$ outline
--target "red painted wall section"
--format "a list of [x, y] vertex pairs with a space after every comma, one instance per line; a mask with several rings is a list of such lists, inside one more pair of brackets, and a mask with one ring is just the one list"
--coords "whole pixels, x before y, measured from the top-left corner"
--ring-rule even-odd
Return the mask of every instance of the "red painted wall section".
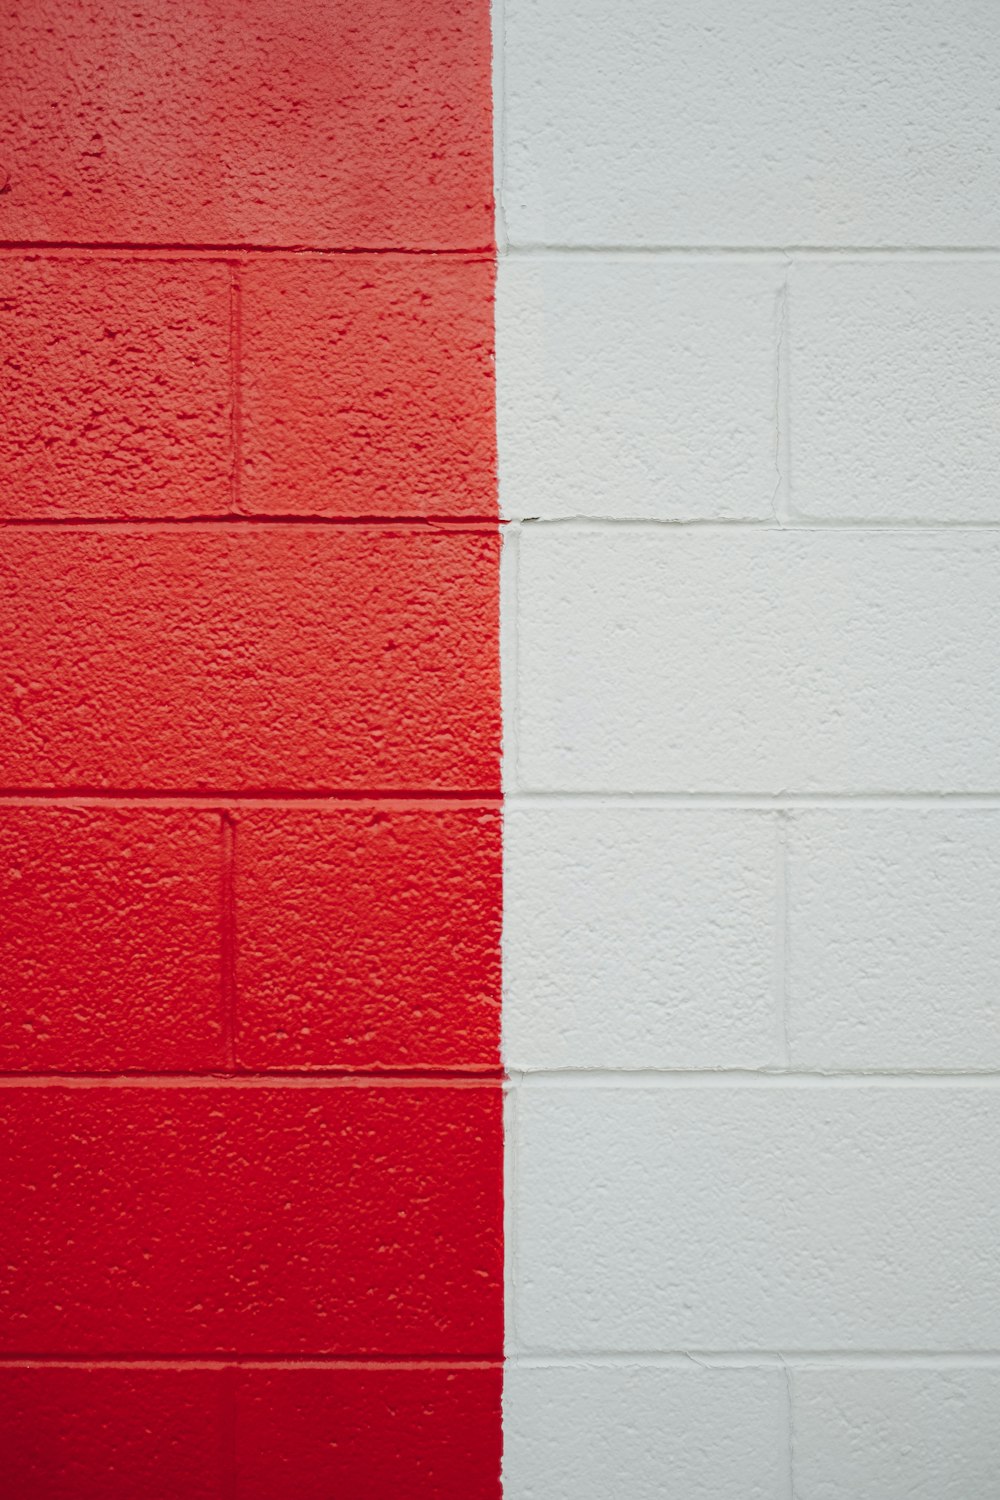
[[498, 790], [497, 540], [493, 530], [379, 527], [224, 526], [205, 529], [180, 526], [140, 530], [17, 527], [6, 532], [0, 575], [9, 610], [0, 647], [0, 677], [6, 689], [0, 719], [0, 753], [10, 786], [32, 790], [241, 791], [431, 790], [440, 793]]
[[240, 939], [236, 960], [240, 1005], [237, 1057], [251, 1068], [435, 1068], [495, 1072], [499, 1064], [500, 813], [473, 803], [451, 807], [429, 802], [317, 811], [258, 809], [239, 811], [234, 895]]
[[0, 1297], [0, 1351], [15, 1354], [197, 1355], [490, 1356], [501, 1335], [500, 1305], [493, 1289], [501, 1273], [497, 1174], [484, 1170], [499, 1150], [494, 1090], [470, 1084], [378, 1082], [366, 1079], [284, 1086], [258, 1083], [47, 1085], [12, 1090], [6, 1104], [7, 1126], [21, 1147], [4, 1174], [0, 1211], [5, 1228], [5, 1275]]
[[6, 1002], [0, 1021], [0, 1216], [0, 1435], [5, 1485], [22, 1500], [146, 1499], [497, 1500], [502, 1336], [498, 562], [493, 374], [490, 38], [488, 0], [296, 0], [50, 0], [12, 5], [0, 65], [4, 145], [0, 154], [0, 526], [0, 958]]
[[[0, 350], [6, 414], [0, 436], [0, 517], [30, 519], [280, 516], [485, 518], [496, 511], [492, 290], [494, 261], [486, 255], [200, 254], [7, 253], [0, 265]], [[0, 196], [0, 224], [8, 234], [13, 193]]]
[[219, 813], [199, 808], [13, 806], [0, 804], [0, 972], [3, 976], [4, 1004], [0, 1016], [0, 1072], [203, 1071], [226, 1066], [226, 1024], [222, 980], [222, 832]]
[[[66, 518], [226, 515], [232, 492], [230, 316], [230, 272], [223, 261], [9, 254], [0, 263], [0, 368], [3, 376], [4, 418], [0, 431], [0, 516], [30, 520]], [[0, 197], [0, 225], [8, 235], [10, 194]]]
[[492, 290], [494, 269], [491, 257], [361, 255], [348, 257], [257, 257], [240, 266], [242, 415], [240, 508], [247, 514], [272, 512], [283, 503], [291, 513], [468, 518], [493, 515], [496, 505]]
[[0, 97], [17, 102], [7, 123], [5, 232], [13, 239], [64, 243], [261, 244], [329, 248], [446, 249], [492, 248], [493, 232], [489, 9], [477, 0], [373, 0], [364, 4], [298, 0], [13, 0], [0, 74]]
[[[51, 1500], [71, 1500], [94, 1493], [117, 1500], [211, 1500], [234, 1491], [244, 1500], [372, 1500], [417, 1495], [423, 1500], [493, 1500], [496, 1494], [497, 1424], [501, 1376], [498, 1366], [471, 1364], [451, 1370], [415, 1363], [349, 1369], [256, 1367], [252, 1369], [123, 1367], [112, 1363], [92, 1368], [0, 1368], [0, 1433], [5, 1479], [13, 1496], [46, 1495]], [[105, 1488], [94, 1490], [95, 1476], [100, 1476]]]

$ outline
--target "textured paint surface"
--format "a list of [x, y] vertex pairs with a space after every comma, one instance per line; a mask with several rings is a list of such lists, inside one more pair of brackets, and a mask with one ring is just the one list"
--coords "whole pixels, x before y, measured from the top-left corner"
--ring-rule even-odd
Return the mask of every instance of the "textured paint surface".
[[0, 259], [0, 377], [3, 383], [5, 416], [0, 436], [0, 511], [4, 516], [30, 518], [127, 516], [150, 517], [225, 513], [230, 495], [229, 271], [222, 263], [33, 256]]
[[224, 1066], [222, 971], [222, 830], [218, 813], [188, 809], [176, 810], [0, 807], [0, 966], [4, 983], [4, 1005], [0, 1018], [0, 1071], [197, 1070]]
[[994, 732], [1000, 711], [1000, 619], [995, 584], [1000, 566], [1000, 531], [863, 532], [799, 528], [714, 532], [663, 527], [651, 533], [625, 529], [612, 536], [553, 528], [524, 534], [520, 560], [521, 766], [526, 784], [538, 790], [860, 794], [890, 786], [899, 792], [990, 792], [1000, 784], [1000, 745]]
[[520, 1258], [515, 1312], [526, 1346], [570, 1350], [783, 1350], [988, 1351], [1000, 1344], [1000, 1266], [995, 1251], [1000, 1218], [994, 1163], [1000, 1146], [1000, 1114], [988, 1093], [946, 1080], [932, 1090], [836, 1082], [822, 1091], [801, 1083], [775, 1088], [725, 1079], [720, 1087], [560, 1089], [542, 1086], [526, 1091], [519, 1117]]
[[496, 478], [491, 257], [406, 255], [178, 257], [85, 254], [38, 254], [0, 258], [0, 369], [7, 415], [0, 437], [0, 516], [25, 519], [177, 519], [234, 515], [351, 517], [493, 517], [496, 512]]
[[799, 1492], [806, 1500], [855, 1500], [860, 1495], [878, 1496], [880, 1500], [908, 1500], [922, 1490], [942, 1500], [962, 1500], [996, 1494], [1000, 1477], [1000, 1372], [994, 1367], [921, 1368], [916, 1365], [908, 1369], [878, 1370], [863, 1369], [803, 1370], [796, 1374], [793, 1386], [800, 1439]]
[[785, 1420], [785, 1379], [781, 1370], [735, 1370], [677, 1366], [672, 1368], [602, 1367], [583, 1362], [547, 1368], [509, 1368], [506, 1376], [505, 1495], [519, 1500], [603, 1500], [622, 1494], [622, 1476], [627, 1475], [629, 1500], [772, 1500], [781, 1495]]
[[0, 1442], [4, 1458], [4, 1482], [20, 1500], [77, 1500], [81, 1494], [132, 1500], [269, 1500], [292, 1494], [299, 1500], [397, 1500], [495, 1500], [499, 1458], [500, 1367], [248, 1368], [44, 1367], [0, 1368]]
[[791, 821], [788, 833], [788, 1042], [794, 1063], [823, 1069], [870, 1066], [876, 1062], [884, 1068], [1000, 1068], [1000, 1029], [997, 1024], [1000, 947], [1000, 808], [920, 809], [895, 807], [875, 810], [804, 810]]
[[236, 1050], [241, 1065], [262, 1068], [497, 1068], [500, 994], [500, 825], [498, 813], [480, 808], [403, 810], [371, 806], [326, 812], [257, 810], [240, 814], [236, 834], [237, 989], [240, 996]]
[[498, 284], [498, 417], [504, 515], [553, 519], [578, 517], [724, 521], [770, 517], [775, 480], [773, 427], [774, 319], [783, 270], [772, 262], [657, 260], [634, 256], [517, 256], [501, 263]]
[[994, 188], [1000, 152], [1000, 121], [994, 104], [997, 13], [992, 0], [896, 0], [876, 6], [865, 0], [828, 0], [820, 9], [794, 0], [758, 0], [752, 9], [731, 0], [632, 0], [626, 8], [606, 0], [508, 0], [504, 14], [506, 167], [503, 200], [512, 244], [679, 247], [996, 246], [1000, 236], [1000, 208]]
[[493, 212], [488, 0], [302, 1], [12, 0], [0, 63], [0, 526], [0, 960], [5, 1003], [0, 1021], [0, 1488], [21, 1500], [330, 1500], [499, 1500], [503, 1333], [502, 1106], [499, 1060], [500, 799], [499, 556], [493, 357]]
[[492, 288], [493, 260], [427, 256], [277, 257], [251, 258], [242, 274], [242, 441], [241, 508], [247, 512], [364, 516], [494, 516], [496, 509]]
[[3, 1453], [4, 1485], [20, 1500], [75, 1500], [97, 1496], [126, 1500], [221, 1500], [227, 1455], [222, 1378], [218, 1372], [207, 1370], [39, 1367], [0, 1367], [0, 1447]]
[[504, 535], [505, 875], [503, 1057], [510, 1070], [504, 1500], [983, 1500], [1000, 1495], [1000, 670], [1000, 121], [996, 87], [1000, 10], [994, 0], [753, 0], [502, 0], [497, 71], [501, 226], [497, 307], [499, 466]]
[[796, 509], [806, 516], [848, 518], [857, 522], [995, 522], [1000, 514], [996, 478], [1000, 457], [1000, 426], [996, 418], [996, 395], [1000, 380], [1000, 266], [995, 259], [860, 262], [843, 259], [796, 265], [789, 279], [790, 382], [797, 391], [792, 494]]
[[505, 1060], [513, 1070], [525, 1063], [549, 1068], [752, 1067], [777, 1062], [777, 1034], [773, 1016], [773, 961], [777, 907], [774, 828], [760, 811], [571, 806], [509, 809], [505, 818]]
[[352, 248], [478, 248], [492, 245], [489, 9], [479, 0], [381, 0], [376, 5], [346, 6], [335, 0], [242, 0], [146, 0], [124, 9], [113, 0], [14, 0], [0, 76], [0, 97], [9, 101], [4, 162], [8, 187], [0, 203], [5, 236], [65, 242], [253, 243]]
[[500, 1454], [500, 1367], [493, 1368], [332, 1370], [239, 1371], [235, 1385], [236, 1500], [267, 1500], [293, 1494], [297, 1500], [330, 1500], [331, 1495], [357, 1500], [477, 1500], [496, 1500]]
[[475, 533], [303, 528], [209, 532], [178, 529], [146, 533], [19, 531], [6, 537], [0, 576], [8, 627], [0, 648], [5, 707], [0, 713], [0, 755], [11, 786], [176, 789], [497, 789], [498, 765], [497, 537]]
[[495, 1086], [359, 1086], [348, 1083], [332, 1086], [262, 1087], [258, 1085], [29, 1087], [4, 1091], [5, 1134], [21, 1144], [1, 1190], [5, 1253], [0, 1344], [7, 1353], [228, 1354], [500, 1355], [500, 1098]]

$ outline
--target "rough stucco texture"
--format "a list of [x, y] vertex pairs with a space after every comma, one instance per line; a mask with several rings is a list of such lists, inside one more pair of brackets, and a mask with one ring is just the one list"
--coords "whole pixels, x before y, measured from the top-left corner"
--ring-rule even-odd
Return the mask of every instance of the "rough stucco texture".
[[344, 5], [335, 0], [241, 0], [147, 0], [126, 9], [112, 0], [23, 0], [14, 4], [0, 71], [0, 97], [10, 100], [2, 220], [6, 237], [74, 243], [284, 244], [328, 248], [478, 248], [492, 245], [490, 46], [489, 9], [477, 0], [381, 0], [375, 5]]
[[0, 1117], [5, 1143], [0, 1170], [0, 1447], [5, 1488], [22, 1500], [329, 1500], [499, 1500], [503, 1329], [502, 1104], [499, 1057], [500, 799], [499, 550], [494, 405], [491, 49], [489, 0], [11, 0], [0, 61], [0, 890]]
[[295, 1354], [489, 1356], [497, 1351], [501, 1326], [499, 1119], [492, 1086], [344, 1084], [336, 1085], [29, 1086], [6, 1093], [6, 1118], [22, 1147], [6, 1172], [0, 1200], [6, 1230], [0, 1347], [7, 1353], [119, 1355]]
[[500, 984], [499, 942], [501, 889], [499, 812], [478, 807], [349, 807], [330, 812], [260, 809], [240, 813], [236, 845], [237, 984], [241, 998], [237, 1052], [241, 1061], [252, 1067], [498, 1067]]
[[7, 708], [0, 719], [0, 750], [11, 786], [178, 789], [496, 789], [499, 770], [496, 537], [468, 533], [288, 528], [275, 531], [108, 533], [17, 531], [7, 537], [1, 569], [11, 620], [0, 653]]

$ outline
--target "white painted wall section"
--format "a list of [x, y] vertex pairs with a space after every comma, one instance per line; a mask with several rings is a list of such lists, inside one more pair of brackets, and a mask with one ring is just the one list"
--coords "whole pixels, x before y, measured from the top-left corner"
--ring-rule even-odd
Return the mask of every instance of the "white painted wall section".
[[505, 527], [502, 628], [506, 810], [504, 1051], [509, 1071], [505, 1500], [991, 1500], [1000, 1494], [1000, 343], [1000, 7], [991, 0], [669, 0], [497, 0], [499, 469]]
[[519, 564], [519, 773], [523, 787], [541, 791], [842, 794], [987, 792], [1000, 786], [1000, 533], [778, 529], [676, 530], [669, 527], [596, 531], [536, 527], [523, 532]]
[[684, 246], [984, 246], [1000, 242], [1000, 203], [996, 190], [1000, 121], [996, 106], [996, 64], [1000, 20], [992, 0], [826, 0], [822, 6], [787, 0], [505, 0], [506, 214], [511, 243]]
[[529, 1086], [523, 1091], [518, 1108], [515, 1328], [525, 1350], [614, 1351], [990, 1351], [1000, 1346], [1000, 1196], [996, 1187], [1000, 1115], [990, 1089], [931, 1084], [912, 1088], [864, 1083], [687, 1085], [668, 1079], [661, 1088], [622, 1080], [622, 1086]]
[[511, 809], [505, 822], [506, 884], [505, 1055], [510, 1068], [754, 1068], [783, 1062], [775, 1005], [780, 835], [772, 815], [760, 811], [646, 808], [606, 805]]
[[983, 1500], [996, 1493], [1000, 1462], [1000, 1371], [994, 1368], [929, 1368], [918, 1365], [910, 1367], [801, 1369], [792, 1376], [796, 1420], [794, 1457], [797, 1500], [856, 1500], [865, 1496], [883, 1500], [911, 1500], [924, 1494], [937, 1500]]
[[787, 993], [790, 1063], [795, 1068], [830, 1070], [1000, 1071], [1000, 808], [902, 808], [798, 810], [788, 821], [787, 929], [788, 943]]
[[499, 447], [503, 512], [510, 517], [636, 517], [714, 520], [771, 518], [778, 480], [774, 430], [777, 389], [776, 330], [781, 315], [785, 269], [781, 262], [676, 260], [654, 257], [527, 256], [506, 259], [498, 281]]
[[521, 1366], [509, 1372], [506, 1391], [507, 1491], [527, 1500], [603, 1500], [627, 1493], [627, 1500], [663, 1500], [665, 1474], [670, 1476], [671, 1492], [688, 1500], [772, 1500], [781, 1495], [787, 1454], [785, 1378], [781, 1370], [734, 1370], [730, 1369], [605, 1367], [584, 1364], [553, 1367]]
[[799, 261], [789, 276], [787, 344], [793, 421], [790, 434], [790, 487], [792, 507], [804, 517], [861, 522], [995, 523], [1000, 515], [1000, 266], [997, 259], [887, 258], [865, 261], [843, 257]]

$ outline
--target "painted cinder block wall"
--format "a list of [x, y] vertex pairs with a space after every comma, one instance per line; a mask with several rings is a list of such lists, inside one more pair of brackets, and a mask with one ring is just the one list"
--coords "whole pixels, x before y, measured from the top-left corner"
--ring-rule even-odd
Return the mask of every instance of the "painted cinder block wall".
[[497, 10], [499, 159], [498, 414], [504, 569], [506, 860], [504, 1050], [509, 1072], [505, 1470], [507, 1500], [902, 1500], [913, 1493], [986, 1500], [1000, 1493], [1000, 672], [1000, 118], [996, 106], [1000, 13], [990, 2], [753, 0], [502, 0]]
[[[788, 0], [496, 0], [492, 26], [483, 0], [23, 2], [12, 5], [0, 69], [7, 127], [0, 169], [2, 598], [0, 745], [4, 1008], [0, 1430], [5, 1482], [18, 1497], [496, 1500], [501, 1455], [501, 1060], [507, 1065], [505, 1495], [516, 1500], [901, 1500], [915, 1491], [984, 1500], [1000, 1491], [998, 952], [998, 215], [997, 16], [988, 0], [836, 0], [819, 11]], [[503, 1037], [500, 1045], [500, 676], [503, 680]], [[498, 243], [497, 410], [493, 385], [494, 232]]]
[[493, 346], [494, 255], [489, 11], [483, 0], [381, 0], [377, 5], [201, 0], [28, 0], [9, 8], [4, 45], [0, 284], [2, 592], [0, 739], [2, 1239], [0, 1282], [0, 1488], [14, 1500], [329, 1497], [495, 1500], [499, 1489], [502, 1332], [498, 563]]

